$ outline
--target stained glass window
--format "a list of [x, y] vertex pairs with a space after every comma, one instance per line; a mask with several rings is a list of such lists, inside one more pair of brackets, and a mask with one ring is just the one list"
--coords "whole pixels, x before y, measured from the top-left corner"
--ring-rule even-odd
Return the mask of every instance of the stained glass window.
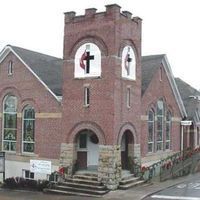
[[163, 100], [158, 100], [157, 103], [157, 139], [156, 137], [157, 151], [164, 149], [163, 148], [163, 127], [164, 111], [164, 105]]
[[150, 110], [148, 113], [148, 152], [153, 152], [154, 148], [154, 114], [153, 110]]
[[17, 98], [14, 96], [8, 95], [10, 96], [6, 96], [6, 97], [3, 104], [3, 150], [8, 151], [16, 151], [17, 127]]
[[28, 106], [25, 107], [23, 114], [23, 152], [33, 153], [34, 152], [35, 130], [35, 113], [34, 108], [28, 105]]

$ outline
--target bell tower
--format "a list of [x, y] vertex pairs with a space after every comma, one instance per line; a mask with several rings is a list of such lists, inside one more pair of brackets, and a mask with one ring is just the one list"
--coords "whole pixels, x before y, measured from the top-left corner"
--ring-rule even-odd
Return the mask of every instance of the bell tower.
[[[106, 11], [97, 13], [95, 8], [86, 9], [84, 16], [76, 16], [76, 12], [65, 12], [64, 43], [63, 86], [63, 124], [62, 130], [64, 145], [71, 148], [71, 160], [66, 161], [67, 165], [73, 165], [75, 161], [79, 159], [79, 151], [76, 149], [81, 131], [88, 130], [96, 135], [98, 139], [98, 168], [98, 176], [104, 183], [108, 183], [108, 173], [106, 176], [105, 168], [111, 168], [115, 171], [109, 173], [119, 175], [121, 168], [122, 138], [124, 138], [124, 134], [128, 131], [132, 139], [132, 143], [126, 143], [127, 148], [126, 157], [130, 156], [134, 157], [136, 153], [140, 156], [140, 143], [141, 89], [141, 19], [137, 17], [132, 17], [131, 13], [127, 11], [120, 12], [121, 9], [119, 5], [114, 4], [106, 6]], [[109, 184], [113, 186], [113, 188], [117, 186], [119, 180], [113, 178]], [[89, 154], [86, 155], [88, 160]]]

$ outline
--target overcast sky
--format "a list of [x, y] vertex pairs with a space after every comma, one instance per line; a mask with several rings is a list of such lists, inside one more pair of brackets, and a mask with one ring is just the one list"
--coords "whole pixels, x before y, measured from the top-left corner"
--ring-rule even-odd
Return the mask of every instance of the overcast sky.
[[122, 7], [121, 10], [127, 10], [133, 13], [134, 16], [138, 16], [143, 19], [142, 46], [142, 55], [163, 54], [167, 54], [174, 76], [179, 77], [194, 87], [200, 90], [200, 21], [200, 0], [0, 0], [0, 51], [5, 45], [9, 44], [22, 47], [54, 56], [62, 57], [63, 47], [64, 12], [74, 11], [79, 15], [84, 14], [84, 9], [94, 7], [98, 9], [98, 12], [105, 11], [105, 5], [116, 3]]

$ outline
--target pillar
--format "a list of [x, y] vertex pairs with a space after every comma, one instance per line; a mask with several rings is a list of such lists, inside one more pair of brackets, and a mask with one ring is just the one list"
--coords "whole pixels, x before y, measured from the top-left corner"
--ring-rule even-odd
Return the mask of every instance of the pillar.
[[140, 165], [141, 163], [141, 151], [140, 144], [134, 144], [134, 159], [136, 163]]
[[99, 158], [98, 177], [98, 181], [100, 181], [106, 185], [108, 189], [113, 190], [117, 189], [119, 184], [119, 182], [121, 179], [121, 169], [122, 171], [121, 164], [121, 153], [120, 146], [118, 145], [99, 145]]
[[72, 176], [73, 174], [74, 169], [74, 165], [76, 161], [77, 157], [76, 151], [75, 144], [71, 143], [67, 144], [66, 143], [62, 143], [61, 145], [60, 160], [60, 167], [65, 167], [67, 169], [66, 174], [68, 176]]

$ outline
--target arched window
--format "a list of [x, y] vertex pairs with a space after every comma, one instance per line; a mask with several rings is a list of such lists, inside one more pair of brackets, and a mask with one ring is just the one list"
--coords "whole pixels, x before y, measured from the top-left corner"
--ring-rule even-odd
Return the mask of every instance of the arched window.
[[35, 113], [34, 108], [29, 105], [25, 107], [23, 113], [23, 132], [22, 151], [28, 153], [32, 153], [34, 152], [35, 130]]
[[157, 151], [162, 150], [163, 148], [163, 127], [164, 111], [164, 105], [163, 100], [158, 100], [157, 103], [157, 135], [156, 144], [157, 148], [156, 146]]
[[170, 140], [171, 136], [171, 125], [172, 125], [171, 121], [172, 123], [171, 119], [171, 115], [170, 111], [167, 111], [166, 116], [166, 136], [165, 141], [166, 139], [165, 143], [165, 147], [166, 151], [168, 149], [170, 149], [170, 142], [171, 138]]
[[125, 78], [133, 80], [137, 79], [136, 78], [136, 60], [134, 51], [132, 47], [130, 46], [125, 46], [122, 52], [122, 62], [121, 66], [122, 70], [122, 77]]
[[8, 70], [8, 75], [12, 75], [13, 73], [13, 62], [11, 61], [9, 61]]
[[149, 110], [148, 115], [148, 152], [153, 152], [154, 150], [154, 124], [155, 116], [153, 110]]
[[3, 104], [3, 150], [8, 151], [16, 151], [16, 147], [17, 131], [17, 99], [15, 96], [9, 95], [5, 97]]
[[102, 76], [101, 75], [101, 52], [99, 48], [96, 44], [92, 43], [86, 43], [81, 46], [78, 49], [75, 55], [75, 68], [74, 73], [75, 78], [96, 77]]

